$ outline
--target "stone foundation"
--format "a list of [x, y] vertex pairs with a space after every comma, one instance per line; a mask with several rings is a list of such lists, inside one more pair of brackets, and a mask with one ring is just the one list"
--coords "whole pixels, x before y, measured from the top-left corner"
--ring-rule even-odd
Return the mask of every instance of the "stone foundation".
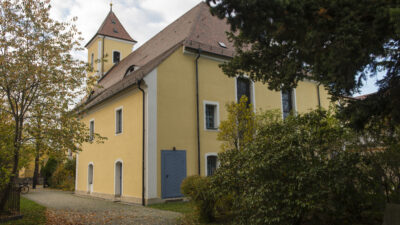
[[[140, 198], [129, 196], [125, 196], [123, 195], [119, 197], [117, 197], [114, 195], [110, 194], [93, 192], [92, 193], [86, 192], [88, 191], [75, 190], [75, 194], [78, 195], [88, 197], [99, 198], [112, 201], [121, 201], [121, 202], [137, 204], [142, 204], [142, 198]], [[158, 198], [153, 198], [151, 199], [145, 199], [145, 205], [149, 205], [154, 204], [163, 203], [166, 201], [165, 200]]]

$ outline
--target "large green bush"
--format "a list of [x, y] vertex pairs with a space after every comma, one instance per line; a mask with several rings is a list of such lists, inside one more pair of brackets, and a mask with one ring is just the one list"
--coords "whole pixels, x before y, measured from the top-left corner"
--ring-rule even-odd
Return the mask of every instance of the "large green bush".
[[[211, 221], [215, 219], [234, 224], [341, 224], [381, 224], [385, 202], [396, 202], [399, 197], [399, 187], [395, 187], [399, 182], [400, 163], [399, 142], [393, 140], [388, 151], [371, 151], [371, 147], [366, 140], [373, 140], [370, 135], [367, 139], [349, 129], [331, 113], [323, 110], [317, 110], [296, 116], [292, 115], [284, 120], [278, 112], [264, 112], [257, 115], [249, 113], [243, 118], [242, 104], [238, 104], [234, 109], [231, 105], [229, 120], [222, 123], [219, 139], [228, 143], [223, 143], [223, 151], [219, 155], [220, 166], [214, 175], [206, 178], [190, 177], [182, 183], [182, 192], [191, 198], [197, 207], [200, 218], [204, 221]], [[246, 145], [237, 146], [241, 141], [239, 136], [231, 135], [240, 128], [236, 118], [240, 117], [253, 124], [246, 132]]]
[[210, 189], [211, 187], [210, 180], [206, 177], [201, 177], [196, 175], [194, 176], [189, 176], [182, 182], [181, 186], [181, 190], [184, 195], [189, 197], [191, 201], [195, 204], [196, 212], [198, 216], [200, 221], [205, 222], [213, 222], [215, 219], [215, 209], [214, 211], [215, 203], [215, 197], [213, 193]]
[[367, 161], [360, 151], [357, 138], [329, 113], [320, 109], [303, 115], [291, 116], [284, 120], [280, 119], [279, 115], [269, 112], [259, 115], [253, 142], [243, 150], [234, 149], [225, 151], [219, 155], [220, 167], [212, 178], [213, 191], [223, 196], [230, 195], [234, 196], [232, 208], [234, 223], [241, 224], [379, 224], [384, 206], [384, 199], [378, 186], [371, 181], [367, 168]]

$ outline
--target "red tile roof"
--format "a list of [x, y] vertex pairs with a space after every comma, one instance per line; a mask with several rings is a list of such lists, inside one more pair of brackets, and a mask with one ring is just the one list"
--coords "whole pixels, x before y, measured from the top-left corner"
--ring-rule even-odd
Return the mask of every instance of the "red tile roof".
[[[136, 50], [126, 57], [119, 63], [108, 71], [98, 83], [102, 88], [95, 91], [87, 101], [86, 109], [93, 106], [122, 90], [133, 85], [156, 67], [178, 48], [184, 46], [193, 49], [201, 49], [201, 51], [219, 55], [225, 57], [232, 57], [235, 53], [233, 43], [229, 42], [226, 33], [230, 28], [226, 21], [211, 15], [209, 6], [205, 3], [201, 2], [182, 16], [169, 25]], [[139, 68], [135, 71], [128, 74], [125, 72], [133, 65]], [[221, 47], [220, 42], [224, 43], [226, 47]]]
[[102, 35], [119, 39], [134, 42], [136, 42], [128, 33], [122, 25], [121, 23], [112, 10], [111, 9], [109, 13], [98, 30], [91, 40], [87, 43], [85, 47], [98, 35]]

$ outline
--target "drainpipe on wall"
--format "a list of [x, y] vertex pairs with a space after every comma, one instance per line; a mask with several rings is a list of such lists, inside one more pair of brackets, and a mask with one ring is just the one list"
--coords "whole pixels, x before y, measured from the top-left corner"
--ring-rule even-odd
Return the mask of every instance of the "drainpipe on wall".
[[197, 125], [197, 141], [198, 159], [198, 175], [201, 175], [201, 170], [200, 157], [201, 153], [200, 148], [200, 137], [199, 112], [199, 95], [198, 72], [199, 72], [198, 65], [198, 61], [200, 57], [201, 53], [201, 49], [198, 49], [198, 54], [195, 60], [196, 74], [196, 107]]
[[317, 90], [318, 104], [318, 108], [321, 108], [320, 91], [320, 84], [317, 85]]
[[142, 205], [145, 206], [145, 177], [144, 179], [145, 173], [145, 133], [145, 94], [144, 90], [140, 86], [143, 80], [140, 80], [138, 83], [138, 87], [142, 94], [143, 100], [142, 98], [143, 110], [142, 114], [143, 113], [142, 117], [143, 121], [142, 128]]

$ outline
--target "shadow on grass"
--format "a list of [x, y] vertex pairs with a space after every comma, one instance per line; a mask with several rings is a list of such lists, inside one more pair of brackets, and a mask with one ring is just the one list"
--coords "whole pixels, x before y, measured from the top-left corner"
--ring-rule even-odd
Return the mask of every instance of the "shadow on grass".
[[21, 215], [22, 214], [23, 214], [23, 218], [18, 220], [11, 221], [3, 223], [0, 223], [2, 225], [10, 224], [15, 225], [41, 225], [46, 223], [46, 218], [45, 214], [46, 208], [34, 202], [23, 197], [21, 197], [20, 204]]

